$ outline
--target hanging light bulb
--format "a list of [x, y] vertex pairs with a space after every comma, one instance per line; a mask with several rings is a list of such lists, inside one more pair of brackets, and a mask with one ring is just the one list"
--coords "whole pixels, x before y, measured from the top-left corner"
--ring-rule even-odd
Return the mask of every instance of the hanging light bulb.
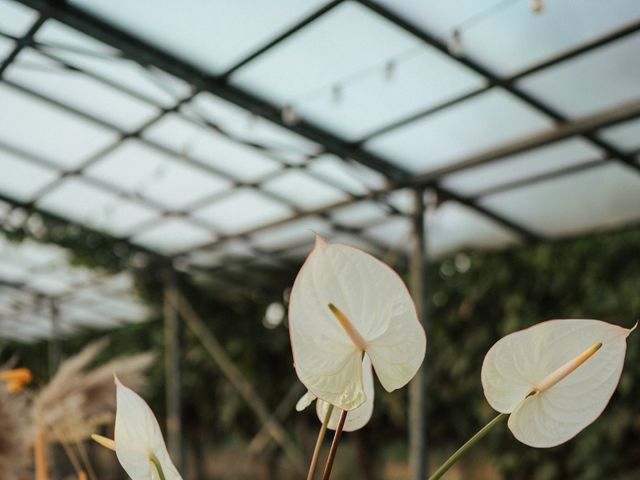
[[463, 51], [462, 44], [461, 33], [458, 29], [452, 30], [452, 33], [448, 45], [448, 49], [449, 53], [455, 56], [462, 56]]
[[341, 85], [337, 84], [336, 85], [332, 87], [332, 100], [335, 105], [339, 104], [342, 102], [343, 94], [343, 89]]
[[281, 117], [284, 124], [289, 126], [294, 125], [298, 122], [299, 119], [297, 114], [294, 109], [292, 105], [285, 105], [281, 112]]
[[384, 71], [384, 77], [386, 81], [390, 81], [394, 79], [396, 67], [396, 63], [394, 60], [390, 60], [390, 61], [386, 63]]
[[544, 9], [544, 4], [543, 0], [530, 0], [529, 6], [530, 10], [534, 13], [539, 13], [543, 11]]

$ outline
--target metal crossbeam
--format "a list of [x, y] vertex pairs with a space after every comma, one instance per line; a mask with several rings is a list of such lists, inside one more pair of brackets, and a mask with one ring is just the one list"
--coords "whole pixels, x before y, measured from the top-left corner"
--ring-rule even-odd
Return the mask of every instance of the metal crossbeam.
[[[477, 62], [467, 57], [452, 55], [445, 44], [424, 30], [419, 28], [396, 15], [390, 10], [374, 1], [368, 0], [357, 0], [363, 5], [380, 15], [388, 21], [418, 38], [430, 46], [440, 51], [459, 63], [488, 79], [490, 85], [501, 87], [530, 106], [554, 120], [558, 126], [565, 123], [569, 120], [558, 111], [540, 100], [516, 87], [513, 79], [507, 79], [501, 78]], [[607, 36], [578, 49], [547, 61], [542, 67], [537, 66], [529, 72], [519, 74], [514, 78], [521, 79], [526, 74], [548, 67], [558, 62], [563, 61], [631, 33], [640, 29], [640, 21], [616, 34]], [[640, 167], [633, 158], [629, 157], [607, 142], [597, 137], [591, 132], [585, 132], [580, 135], [602, 150], [616, 161], [621, 162], [640, 173]]]
[[[207, 91], [322, 145], [326, 150], [344, 158], [351, 158], [382, 173], [393, 183], [404, 183], [411, 176], [408, 172], [387, 160], [363, 150], [357, 145], [353, 145], [306, 121], [300, 121], [290, 126], [282, 119], [280, 109], [248, 92], [228, 84], [226, 81], [209, 76], [195, 67], [126, 33], [99, 19], [79, 9], [67, 4], [52, 4], [43, 0], [18, 0], [26, 5], [37, 10], [43, 15], [53, 18], [122, 51], [124, 55], [143, 65], [152, 65], [188, 82], [199, 90]], [[492, 212], [492, 220], [498, 221], [504, 226], [511, 229], [512, 222]], [[468, 206], [484, 215], [487, 210], [469, 202]], [[516, 232], [519, 236], [526, 229], [520, 225]], [[535, 237], [536, 233], [530, 232], [530, 237]]]

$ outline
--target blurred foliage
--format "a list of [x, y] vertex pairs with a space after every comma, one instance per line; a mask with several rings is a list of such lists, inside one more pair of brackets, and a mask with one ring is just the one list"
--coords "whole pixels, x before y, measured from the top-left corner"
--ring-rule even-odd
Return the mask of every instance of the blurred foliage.
[[[640, 228], [540, 245], [520, 247], [501, 252], [465, 252], [430, 266], [430, 311], [428, 321], [429, 414], [431, 457], [444, 458], [495, 415], [484, 399], [480, 382], [480, 371], [484, 354], [496, 340], [513, 331], [551, 318], [597, 318], [630, 327], [640, 315]], [[637, 334], [630, 338], [625, 367], [618, 390], [602, 416], [575, 439], [562, 446], [541, 451], [517, 443], [504, 425], [491, 433], [477, 450], [511, 480], [583, 480], [640, 478], [640, 357]], [[286, 323], [267, 329], [262, 320], [267, 305], [282, 300], [284, 290], [294, 281], [295, 269], [284, 271], [265, 267], [247, 266], [235, 273], [250, 280], [263, 279], [261, 285], [237, 290], [222, 288], [204, 273], [191, 278], [178, 274], [177, 284], [269, 406], [275, 408], [295, 380]], [[44, 219], [39, 226], [38, 239], [58, 243], [72, 250], [74, 263], [110, 270], [133, 269], [140, 293], [156, 309], [151, 321], [108, 332], [112, 345], [109, 355], [154, 349], [159, 357], [150, 376], [150, 389], [145, 394], [161, 419], [164, 414], [164, 377], [162, 305], [162, 287], [169, 266], [154, 255], [136, 253], [128, 245], [79, 227], [68, 227], [53, 219]], [[249, 440], [259, 429], [258, 422], [210, 359], [197, 338], [183, 328], [181, 360], [185, 427], [188, 441], [195, 447], [201, 439], [220, 444], [240, 443]], [[379, 463], [389, 459], [402, 459], [406, 454], [406, 389], [388, 395], [378, 387], [374, 417], [365, 430], [348, 435]], [[30, 345], [9, 344], [0, 352], [1, 360], [16, 352], [25, 366], [31, 366], [42, 381], [47, 378], [46, 344]], [[93, 338], [101, 336], [106, 332], [90, 332], [62, 341], [62, 352], [73, 353]], [[285, 424], [291, 431], [300, 432], [300, 422], [310, 430], [318, 428], [314, 414], [291, 415]], [[19, 240], [19, 232], [11, 231], [12, 237]]]

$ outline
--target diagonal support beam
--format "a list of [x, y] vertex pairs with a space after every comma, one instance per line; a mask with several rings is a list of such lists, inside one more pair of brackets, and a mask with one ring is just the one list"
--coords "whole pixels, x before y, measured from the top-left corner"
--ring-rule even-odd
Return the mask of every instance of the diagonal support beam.
[[186, 325], [199, 340], [217, 365], [247, 405], [255, 414], [274, 440], [283, 450], [288, 459], [301, 473], [305, 472], [303, 457], [297, 445], [285, 430], [273, 417], [259, 394], [238, 368], [220, 343], [207, 327], [205, 323], [182, 295], [175, 291], [169, 291], [166, 298], [169, 305], [178, 312]]

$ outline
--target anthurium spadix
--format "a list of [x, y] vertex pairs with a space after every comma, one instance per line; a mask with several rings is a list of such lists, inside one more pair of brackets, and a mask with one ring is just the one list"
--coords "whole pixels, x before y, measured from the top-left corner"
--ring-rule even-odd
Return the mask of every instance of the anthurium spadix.
[[583, 320], [572, 319], [547, 321], [524, 330], [513, 333], [499, 340], [487, 353], [482, 368], [481, 377], [485, 395], [490, 405], [497, 411], [509, 414], [508, 425], [515, 437], [521, 442], [534, 447], [553, 447], [569, 440], [594, 421], [603, 411], [615, 390], [622, 371], [626, 349], [626, 339], [632, 330], [596, 320]]
[[348, 246], [328, 243], [316, 236], [316, 243], [297, 276], [292, 289], [289, 305], [289, 326], [295, 369], [300, 380], [312, 394], [342, 410], [352, 410], [364, 403], [366, 399], [363, 381], [362, 354], [367, 354], [383, 387], [392, 392], [408, 383], [420, 367], [426, 351], [426, 338], [407, 288], [397, 274], [386, 265], [367, 253]]
[[159, 425], [151, 409], [142, 398], [133, 391], [120, 383], [116, 377], [117, 395], [117, 407], [115, 425], [115, 444], [116, 454], [120, 463], [132, 480], [181, 480], [181, 477], [170, 459]]
[[[365, 402], [356, 408], [348, 412], [344, 425], [343, 430], [349, 432], [359, 430], [367, 424], [372, 416], [374, 404], [374, 391], [373, 376], [371, 362], [366, 353], [363, 358], [362, 366], [363, 372], [363, 385], [366, 398]], [[331, 405], [323, 400], [318, 399], [316, 403], [316, 413], [320, 422], [323, 422]], [[296, 405], [296, 410], [301, 411], [310, 405], [317, 398], [310, 392], [306, 392]], [[340, 412], [338, 409], [334, 408], [331, 413], [327, 426], [328, 429], [335, 430], [339, 422]]]

